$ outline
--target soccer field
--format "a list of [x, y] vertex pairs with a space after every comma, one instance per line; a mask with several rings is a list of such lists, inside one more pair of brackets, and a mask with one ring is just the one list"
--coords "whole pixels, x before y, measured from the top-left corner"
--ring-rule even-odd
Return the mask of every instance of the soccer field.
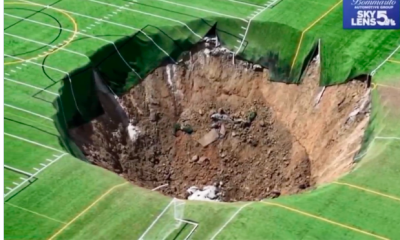
[[[38, 0], [26, 1], [4, 2], [4, 149], [5, 239], [137, 239], [148, 231], [144, 238], [191, 239], [396, 239], [400, 234], [400, 188], [398, 184], [400, 169], [400, 104], [400, 31], [345, 31], [341, 29], [341, 1], [320, 1], [204, 0], [189, 1], [181, 0]], [[320, 40], [322, 44], [322, 84], [342, 83], [356, 74], [374, 71], [373, 112], [369, 138], [355, 170], [336, 182], [303, 194], [258, 202], [218, 203], [186, 202], [178, 209], [168, 207], [172, 199], [135, 186], [117, 175], [74, 158], [61, 147], [64, 140], [55, 126], [53, 115], [64, 110], [59, 108], [74, 109], [64, 115], [66, 119], [73, 120], [77, 111], [90, 112], [90, 97], [85, 97], [90, 89], [89, 81], [80, 83], [71, 72], [92, 64], [103, 64], [105, 71], [113, 71], [104, 66], [113, 61], [124, 71], [134, 72], [142, 78], [163, 60], [177, 61], [178, 53], [201, 39], [215, 23], [219, 29], [224, 44], [243, 58], [256, 62], [269, 52], [280, 52], [277, 72], [289, 70], [280, 77], [291, 77], [290, 82], [296, 81], [309, 54]], [[131, 53], [118, 42], [133, 35], [139, 36], [145, 50]], [[112, 50], [115, 54], [106, 60], [96, 58], [99, 49]], [[54, 104], [62, 93], [73, 94], [73, 101]], [[306, 4], [312, 4], [315, 10], [307, 11]], [[175, 214], [183, 221], [178, 226]], [[306, 13], [294, 19], [298, 12]]]

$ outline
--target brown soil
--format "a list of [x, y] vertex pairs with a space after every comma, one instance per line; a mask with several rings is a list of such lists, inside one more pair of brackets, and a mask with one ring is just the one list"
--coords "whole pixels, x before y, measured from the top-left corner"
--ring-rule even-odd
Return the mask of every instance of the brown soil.
[[[164, 66], [157, 69], [142, 82], [123, 96], [122, 103], [134, 125], [140, 129], [141, 134], [137, 141], [130, 141], [125, 129], [119, 126], [106, 114], [91, 123], [71, 131], [73, 136], [80, 135], [81, 140], [78, 144], [92, 163], [116, 172], [138, 185], [151, 189], [166, 183], [170, 186], [158, 190], [165, 194], [181, 198], [186, 197], [186, 190], [191, 186], [201, 186], [222, 183], [222, 201], [254, 200], [281, 195], [294, 194], [316, 185], [331, 181], [350, 170], [353, 158], [360, 144], [368, 119], [368, 112], [361, 112], [350, 122], [347, 117], [360, 103], [367, 90], [366, 84], [359, 81], [352, 81], [346, 84], [326, 88], [318, 105], [314, 101], [321, 89], [318, 85], [319, 65], [314, 63], [310, 66], [301, 85], [292, 85], [270, 82], [267, 71], [254, 71], [238, 60], [233, 66], [231, 60], [226, 55], [218, 56], [207, 56], [201, 51], [193, 55], [192, 64], [187, 61], [177, 66], [175, 72], [171, 71], [172, 66]], [[232, 119], [248, 119], [250, 115], [256, 113], [255, 121], [238, 123], [231, 121], [214, 121], [209, 117], [216, 112], [224, 113]], [[205, 148], [197, 141], [213, 129], [219, 138]], [[180, 131], [174, 132], [174, 126], [177, 122], [182, 126], [191, 126], [195, 132], [191, 134]], [[172, 86], [169, 84], [167, 70], [171, 73]]]

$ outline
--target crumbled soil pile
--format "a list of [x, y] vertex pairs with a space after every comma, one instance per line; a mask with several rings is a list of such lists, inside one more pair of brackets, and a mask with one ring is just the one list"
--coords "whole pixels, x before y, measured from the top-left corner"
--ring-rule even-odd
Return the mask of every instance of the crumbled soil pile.
[[107, 113], [87, 125], [71, 130], [71, 134], [91, 162], [120, 174], [136, 184], [150, 189], [168, 183], [167, 187], [158, 190], [170, 196], [184, 198], [190, 186], [218, 185], [221, 201], [255, 200], [300, 192], [317, 184], [330, 181], [350, 170], [352, 159], [360, 145], [369, 114], [369, 91], [365, 83], [358, 81], [323, 89], [318, 86], [319, 66], [314, 62], [308, 69], [302, 84], [298, 85], [270, 82], [267, 71], [257, 71], [248, 63], [238, 60], [233, 64], [228, 54], [210, 55], [210, 51], [196, 50], [190, 59], [185, 59], [179, 64], [159, 67], [141, 83], [133, 88], [119, 100], [126, 111], [137, 137], [130, 136], [125, 126]]

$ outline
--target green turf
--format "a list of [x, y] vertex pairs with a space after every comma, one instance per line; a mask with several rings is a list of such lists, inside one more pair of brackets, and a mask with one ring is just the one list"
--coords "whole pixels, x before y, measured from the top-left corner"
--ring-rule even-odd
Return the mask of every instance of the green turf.
[[[48, 159], [55, 159], [54, 154], [59, 155], [58, 132], [49, 118], [56, 112], [51, 103], [59, 92], [65, 74], [88, 63], [88, 58], [77, 54], [93, 55], [100, 47], [105, 52], [112, 51], [113, 46], [103, 47], [140, 29], [152, 36], [156, 36], [155, 41], [164, 49], [185, 48], [198, 39], [187, 27], [202, 36], [216, 21], [225, 45], [233, 49], [248, 23], [241, 21], [254, 12], [257, 8], [225, 0], [199, 1], [170, 0], [166, 1], [149, 0], [126, 6], [134, 11], [125, 10], [119, 11], [113, 6], [96, 3], [92, 1], [65, 0], [53, 5], [58, 8], [86, 15], [69, 14], [77, 24], [80, 32], [65, 49], [76, 53], [61, 50], [47, 57], [39, 57], [31, 61], [37, 64], [23, 63], [5, 66], [5, 103], [13, 107], [5, 107], [5, 132], [56, 149], [56, 151], [5, 135], [5, 164], [33, 173]], [[137, 239], [172, 199], [128, 184], [111, 192], [93, 205], [96, 200], [113, 187], [124, 182], [119, 176], [66, 155], [41, 173], [33, 183], [26, 186], [5, 202], [5, 239], [48, 239], [68, 224], [58, 235], [56, 239]], [[397, 225], [400, 214], [398, 208], [399, 200], [340, 185], [329, 185], [299, 196], [287, 197], [272, 201], [320, 218], [312, 217], [281, 207], [259, 203], [253, 203], [242, 210], [221, 232], [217, 232], [245, 203], [225, 204], [214, 204], [199, 202], [189, 202], [185, 204], [183, 217], [200, 223], [192, 239], [208, 239], [218, 233], [216, 239], [375, 239], [369, 233], [393, 239], [400, 235]], [[343, 81], [343, 77], [358, 72], [368, 72], [386, 58], [398, 43], [399, 31], [345, 31], [341, 29], [341, 5], [304, 34], [296, 65], [300, 64], [319, 38], [322, 38], [323, 75], [328, 82]], [[279, 57], [277, 72], [285, 70], [294, 58], [302, 32], [337, 1], [304, 1], [284, 0], [275, 7], [262, 13], [252, 22], [242, 55], [251, 60], [258, 61], [270, 51]], [[375, 140], [355, 171], [339, 180], [400, 198], [400, 187], [395, 184], [398, 180], [399, 172], [400, 140]], [[73, 35], [74, 24], [66, 15], [51, 9], [44, 9], [39, 13], [5, 31], [10, 34], [53, 45], [61, 44]], [[371, 136], [400, 136], [400, 126], [395, 115], [381, 106], [379, 96], [375, 90], [374, 111], [377, 115], [371, 126], [375, 127]], [[145, 73], [158, 65], [158, 60], [167, 57], [143, 34], [138, 35], [141, 43], [134, 52], [142, 57], [132, 66], [144, 66], [138, 70]], [[49, 49], [40, 44], [5, 35], [5, 53], [10, 55], [28, 52], [17, 57], [26, 58], [36, 57]], [[6, 3], [5, 12], [18, 17], [4, 16], [5, 26], [9, 26], [43, 7], [26, 4], [15, 6]], [[388, 62], [377, 72], [374, 82], [385, 84], [399, 83], [400, 64]], [[150, 236], [163, 236], [163, 228], [174, 224], [171, 209], [150, 232]], [[14, 187], [13, 182], [19, 183], [24, 176], [5, 169], [5, 187]], [[184, 239], [191, 230], [191, 225], [173, 230], [168, 239]], [[120, 0], [95, 0], [123, 7], [128, 2]], [[76, 90], [80, 96], [90, 95], [89, 84]], [[120, 69], [129, 70], [120, 60], [120, 56], [116, 55], [108, 61], [120, 64]], [[88, 16], [99, 18], [106, 16], [108, 20], [121, 25], [104, 22], [99, 24]], [[66, 108], [75, 109], [74, 102], [64, 102]], [[157, 36], [157, 27], [162, 28], [167, 35]], [[34, 0], [45, 5], [55, 2], [51, 0]], [[125, 58], [130, 56], [130, 49], [121, 50]], [[81, 97], [82, 105], [89, 104], [88, 98]], [[256, 4], [265, 4], [262, 0], [247, 1]], [[190, 5], [194, 8], [171, 4], [167, 2]], [[400, 53], [393, 55], [393, 60], [400, 60]], [[47, 93], [23, 84], [51, 91]], [[89, 79], [92, 73], [87, 71], [83, 76]], [[66, 92], [70, 87], [68, 81], [64, 81]], [[107, 68], [107, 63], [102, 66], [104, 70], [113, 71]], [[60, 33], [57, 20], [64, 30]], [[15, 107], [30, 111], [30, 113], [15, 109]], [[44, 71], [41, 64], [48, 66]], [[16, 60], [5, 58], [6, 62]], [[297, 14], [302, 11], [308, 14]]]

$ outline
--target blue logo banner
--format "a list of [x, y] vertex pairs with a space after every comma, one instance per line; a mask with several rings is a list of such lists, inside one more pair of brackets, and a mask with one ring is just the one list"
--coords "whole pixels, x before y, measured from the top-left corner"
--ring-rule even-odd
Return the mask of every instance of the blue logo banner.
[[346, 29], [400, 29], [400, 0], [343, 0], [343, 28]]

